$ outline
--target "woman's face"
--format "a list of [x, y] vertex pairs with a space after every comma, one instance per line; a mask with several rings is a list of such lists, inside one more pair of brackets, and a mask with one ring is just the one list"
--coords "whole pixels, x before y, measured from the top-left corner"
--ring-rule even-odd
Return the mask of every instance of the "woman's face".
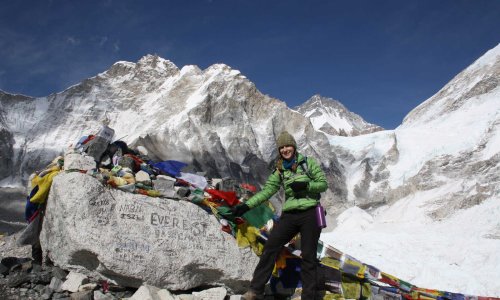
[[280, 154], [284, 160], [289, 160], [293, 157], [295, 150], [296, 149], [292, 146], [284, 146], [279, 149]]

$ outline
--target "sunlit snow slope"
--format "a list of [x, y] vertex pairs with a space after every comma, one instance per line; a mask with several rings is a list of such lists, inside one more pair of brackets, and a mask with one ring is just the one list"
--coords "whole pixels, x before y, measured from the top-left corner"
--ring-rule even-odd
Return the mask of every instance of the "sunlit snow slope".
[[[357, 205], [342, 213], [337, 220], [338, 226], [331, 232], [321, 235], [324, 241], [353, 256], [384, 271], [421, 287], [475, 295], [500, 296], [500, 86], [500, 46], [496, 46], [457, 76], [440, 91], [409, 113], [402, 125], [392, 131], [384, 131], [352, 138], [330, 136], [330, 143], [338, 152], [345, 170], [350, 202]], [[370, 197], [375, 197], [378, 201], [365, 201]]]

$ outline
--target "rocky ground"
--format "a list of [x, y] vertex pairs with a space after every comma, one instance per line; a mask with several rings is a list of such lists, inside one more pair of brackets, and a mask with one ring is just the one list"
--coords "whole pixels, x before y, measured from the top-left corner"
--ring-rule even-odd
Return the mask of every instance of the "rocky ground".
[[6, 257], [2, 259], [0, 266], [3, 278], [0, 279], [0, 298], [3, 299], [118, 299], [131, 297], [136, 290], [110, 285], [105, 282], [89, 279], [88, 283], [80, 285], [76, 290], [68, 291], [67, 287], [63, 287], [68, 278], [68, 272], [57, 267], [45, 265], [41, 266], [33, 263], [31, 259], [25, 258]]
[[207, 287], [191, 291], [180, 291], [172, 292], [150, 286], [144, 285], [139, 288], [123, 287], [98, 278], [89, 278], [82, 274], [67, 271], [53, 265], [46, 261], [41, 265], [34, 263], [30, 256], [31, 251], [30, 246], [19, 247], [15, 243], [18, 233], [12, 235], [0, 237], [0, 299], [10, 300], [25, 299], [54, 299], [101, 300], [126, 299], [143, 300], [149, 299], [168, 300], [196, 300], [206, 299], [219, 300], [228, 299], [235, 300], [240, 299], [240, 295], [233, 295], [223, 287]]
[[[31, 258], [31, 246], [17, 246], [16, 240], [26, 225], [24, 218], [24, 209], [25, 193], [22, 189], [0, 188], [0, 299], [4, 300], [25, 299], [53, 299], [102, 300], [124, 299], [143, 300], [149, 299], [162, 300], [200, 300], [204, 299], [217, 300], [239, 300], [241, 295], [233, 295], [232, 291], [222, 287], [205, 287], [190, 291], [169, 291], [150, 286], [142, 285], [139, 289], [135, 288], [119, 286], [105, 280], [94, 278], [89, 278], [84, 275], [59, 268], [46, 261], [41, 265], [35, 263]], [[290, 299], [286, 296], [271, 296], [267, 299]]]
[[[232, 291], [223, 287], [205, 287], [190, 291], [170, 291], [150, 286], [144, 285], [139, 288], [123, 287], [98, 278], [89, 278], [82, 274], [64, 270], [45, 261], [42, 265], [34, 263], [30, 256], [31, 252], [30, 246], [19, 247], [15, 244], [18, 233], [8, 236], [0, 236], [0, 299], [7, 300], [42, 299], [101, 300], [129, 299], [134, 300], [236, 300], [242, 299], [240, 295], [233, 295]], [[266, 299], [290, 299], [290, 295], [283, 295], [267, 296]]]

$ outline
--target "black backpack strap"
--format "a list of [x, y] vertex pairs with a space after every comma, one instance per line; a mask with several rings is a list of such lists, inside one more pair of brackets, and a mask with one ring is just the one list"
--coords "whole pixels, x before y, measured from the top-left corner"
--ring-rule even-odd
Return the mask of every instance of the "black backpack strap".
[[[304, 158], [299, 164], [306, 175], [311, 179], [313, 179], [307, 164], [307, 157], [304, 157]], [[274, 172], [278, 172], [281, 182], [283, 183], [284, 178], [283, 173], [284, 172], [277, 167], [276, 167]]]
[[300, 165], [303, 170], [310, 179], [313, 179], [307, 164], [307, 157], [305, 157], [300, 163]]

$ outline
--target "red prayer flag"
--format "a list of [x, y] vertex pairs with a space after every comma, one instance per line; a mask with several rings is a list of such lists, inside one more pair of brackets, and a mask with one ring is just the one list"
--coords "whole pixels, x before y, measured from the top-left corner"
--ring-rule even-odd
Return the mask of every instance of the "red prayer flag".
[[253, 193], [255, 193], [257, 190], [257, 188], [253, 185], [245, 183], [241, 184], [240, 186], [243, 188]]
[[239, 201], [236, 195], [236, 192], [232, 191], [223, 191], [212, 189], [208, 189], [205, 191], [211, 195], [213, 199], [218, 200], [220, 199], [226, 201], [228, 205], [232, 206], [237, 204], [240, 202]]

